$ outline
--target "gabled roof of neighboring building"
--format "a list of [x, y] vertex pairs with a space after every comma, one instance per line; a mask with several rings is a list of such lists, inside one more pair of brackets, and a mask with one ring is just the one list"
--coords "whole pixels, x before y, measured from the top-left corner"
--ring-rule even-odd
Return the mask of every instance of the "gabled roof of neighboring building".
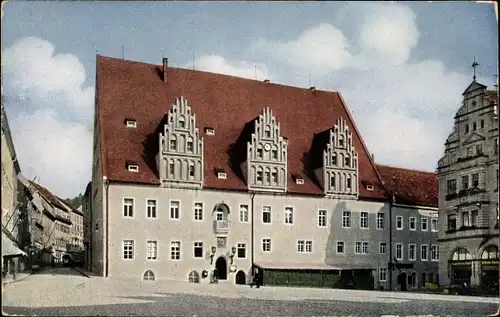
[[68, 211], [64, 204], [60, 201], [58, 197], [53, 194], [47, 189], [41, 185], [36, 183], [32, 181], [30, 181], [30, 182], [35, 189], [38, 190], [41, 195], [52, 205], [64, 211]]
[[63, 199], [57, 196], [55, 197], [65, 206], [67, 211], [70, 211], [77, 214], [81, 216], [84, 216], [83, 212], [77, 208], [75, 208], [68, 203]]
[[381, 176], [385, 186], [389, 193], [394, 194], [396, 203], [420, 206], [434, 207], [438, 207], [438, 197], [439, 193], [438, 184], [438, 178], [437, 173], [431, 172], [413, 170], [390, 166], [377, 164], [377, 168]]
[[[344, 118], [353, 134], [354, 145], [358, 153], [359, 179], [359, 193], [361, 198], [386, 199], [386, 193], [373, 162], [340, 93], [336, 92], [306, 89], [206, 72], [170, 67], [166, 70], [167, 84], [163, 80], [162, 66], [118, 59], [97, 55], [96, 89], [98, 125], [101, 147], [102, 173], [108, 180], [152, 184], [160, 184], [155, 157], [159, 151], [158, 129], [177, 98], [185, 97], [196, 118], [196, 125], [204, 139], [204, 188], [247, 190], [247, 185], [231, 163], [244, 160], [231, 150], [248, 123], [261, 114], [265, 107], [270, 107], [281, 127], [281, 136], [288, 138], [288, 193], [311, 195], [324, 195], [323, 190], [309, 178], [305, 177], [304, 184], [296, 184], [292, 179], [292, 174], [308, 175], [304, 169], [304, 158], [310, 149], [315, 134], [332, 128], [339, 117]], [[130, 172], [125, 168], [127, 160], [138, 162], [138, 172]], [[138, 125], [134, 128], [125, 128], [124, 118], [135, 118]], [[213, 170], [222, 168], [228, 174], [225, 180], [218, 179]], [[215, 129], [215, 135], [204, 135], [205, 126]], [[362, 184], [373, 184], [374, 190], [367, 190]], [[321, 160], [322, 156], [309, 159]]]

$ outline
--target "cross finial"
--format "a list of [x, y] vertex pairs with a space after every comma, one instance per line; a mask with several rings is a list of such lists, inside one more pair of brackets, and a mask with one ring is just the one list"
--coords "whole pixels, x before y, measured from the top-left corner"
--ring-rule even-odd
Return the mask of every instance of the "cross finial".
[[480, 65], [476, 62], [475, 58], [474, 56], [474, 60], [472, 65], [473, 71], [473, 79], [475, 82], [476, 78], [476, 67]]

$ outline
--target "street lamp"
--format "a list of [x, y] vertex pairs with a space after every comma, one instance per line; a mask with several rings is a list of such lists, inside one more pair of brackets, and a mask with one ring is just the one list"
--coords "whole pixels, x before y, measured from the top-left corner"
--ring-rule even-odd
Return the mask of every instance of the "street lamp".
[[212, 266], [213, 262], [213, 258], [215, 254], [216, 250], [216, 247], [214, 246], [211, 247], [210, 259], [210, 263]]

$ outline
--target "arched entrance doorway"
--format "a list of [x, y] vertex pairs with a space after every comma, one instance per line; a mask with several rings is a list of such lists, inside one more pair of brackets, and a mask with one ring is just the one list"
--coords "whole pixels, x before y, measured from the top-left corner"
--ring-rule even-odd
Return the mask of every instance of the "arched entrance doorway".
[[217, 276], [219, 280], [227, 280], [227, 272], [228, 266], [227, 268], [227, 263], [226, 259], [222, 256], [221, 256], [216, 260], [215, 265], [217, 273]]
[[407, 289], [407, 273], [405, 272], [403, 272], [398, 275], [398, 284], [400, 284], [400, 290], [402, 291], [406, 291]]
[[241, 285], [245, 285], [246, 283], [246, 278], [245, 273], [241, 270], [239, 270], [236, 275], [235, 279], [235, 283]]
[[499, 278], [498, 249], [495, 245], [490, 245], [484, 249], [481, 255], [481, 285], [486, 288], [493, 289], [491, 290], [497, 289]]
[[449, 262], [451, 269], [450, 271], [451, 275], [451, 285], [461, 285], [465, 284], [470, 285], [471, 283], [472, 269], [472, 255], [467, 249], [463, 248], [459, 248], [454, 251]]

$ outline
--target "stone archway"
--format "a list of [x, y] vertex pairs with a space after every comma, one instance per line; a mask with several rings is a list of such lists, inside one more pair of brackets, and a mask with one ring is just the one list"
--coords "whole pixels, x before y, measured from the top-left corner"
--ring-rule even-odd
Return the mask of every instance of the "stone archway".
[[227, 280], [227, 276], [228, 266], [225, 257], [221, 256], [216, 260], [215, 265], [217, 273], [217, 278], [220, 280]]
[[246, 277], [245, 273], [241, 270], [239, 270], [236, 274], [235, 279], [235, 283], [241, 285], [245, 285], [246, 283]]
[[450, 281], [452, 285], [462, 285], [464, 284], [471, 285], [472, 269], [472, 262], [473, 258], [471, 253], [465, 248], [461, 247], [454, 250], [449, 261], [451, 277]]
[[498, 288], [499, 274], [499, 264], [498, 247], [494, 245], [489, 245], [485, 247], [481, 254], [480, 265], [481, 270], [480, 279], [480, 285], [486, 288], [493, 289]]

